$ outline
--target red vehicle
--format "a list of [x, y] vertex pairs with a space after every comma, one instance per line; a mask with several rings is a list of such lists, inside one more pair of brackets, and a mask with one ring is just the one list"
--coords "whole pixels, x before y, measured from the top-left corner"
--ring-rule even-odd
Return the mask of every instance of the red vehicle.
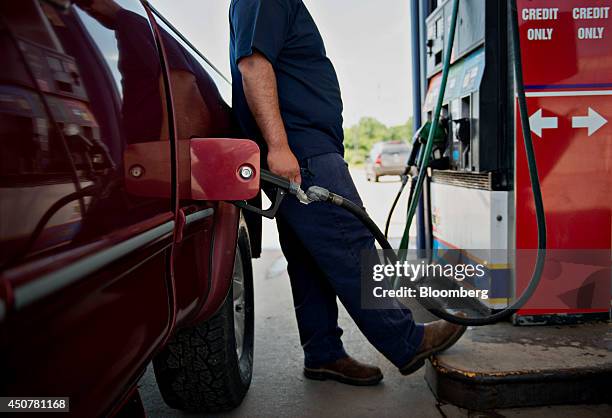
[[258, 220], [249, 220], [251, 236], [240, 210], [227, 201], [253, 199], [258, 193], [259, 150], [252, 141], [227, 138], [240, 137], [228, 106], [231, 85], [197, 50], [143, 0], [7, 0], [0, 2], [0, 227], [0, 395], [15, 397], [70, 397], [70, 412], [76, 416], [104, 416], [142, 412], [136, 385], [151, 360], [162, 396], [171, 407], [194, 411], [219, 411], [238, 406], [250, 385], [253, 357], [253, 294], [251, 258], [260, 252]]

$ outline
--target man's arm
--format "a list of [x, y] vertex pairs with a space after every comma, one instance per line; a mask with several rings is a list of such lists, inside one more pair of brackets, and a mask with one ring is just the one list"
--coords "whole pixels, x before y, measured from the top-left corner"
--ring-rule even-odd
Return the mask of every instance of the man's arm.
[[237, 63], [242, 76], [243, 86], [247, 102], [268, 147], [268, 153], [267, 160], [270, 171], [276, 174], [287, 178], [299, 184], [301, 183], [300, 169], [297, 159], [289, 147], [286, 133], [280, 111], [276, 77], [271, 63], [259, 52], [255, 52], [251, 55], [243, 58]]

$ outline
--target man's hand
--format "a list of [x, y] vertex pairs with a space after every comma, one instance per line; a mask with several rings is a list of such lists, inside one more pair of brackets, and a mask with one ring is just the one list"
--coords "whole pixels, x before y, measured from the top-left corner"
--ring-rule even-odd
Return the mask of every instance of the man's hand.
[[286, 178], [298, 184], [301, 184], [301, 180], [300, 167], [296, 158], [288, 146], [285, 147], [269, 149], [267, 158], [268, 166], [271, 172], [275, 174]]
[[288, 144], [287, 136], [281, 116], [278, 98], [276, 78], [273, 67], [264, 55], [256, 51], [252, 55], [242, 58], [238, 64], [242, 79], [245, 95], [250, 109], [268, 146], [268, 155], [267, 160], [270, 171], [275, 174], [285, 177], [294, 182], [301, 184], [300, 167]]

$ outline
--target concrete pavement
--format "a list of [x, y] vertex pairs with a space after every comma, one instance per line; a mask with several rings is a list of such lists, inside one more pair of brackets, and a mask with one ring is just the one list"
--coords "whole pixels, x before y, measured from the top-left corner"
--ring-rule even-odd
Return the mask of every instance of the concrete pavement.
[[[280, 253], [273, 222], [267, 221], [265, 225], [264, 242], [265, 251], [261, 259], [254, 261], [255, 283], [255, 320], [256, 332], [253, 381], [250, 390], [241, 406], [232, 412], [217, 416], [230, 417], [449, 417], [503, 416], [556, 417], [561, 416], [604, 417], [612, 416], [612, 406], [568, 406], [506, 410], [490, 414], [480, 414], [437, 403], [424, 379], [423, 369], [408, 377], [401, 376], [398, 371], [367, 343], [344, 309], [340, 309], [340, 324], [345, 332], [343, 339], [348, 352], [360, 360], [377, 364], [382, 368], [385, 378], [377, 387], [352, 387], [333, 382], [318, 382], [305, 379], [302, 375], [303, 360], [291, 298], [291, 293], [284, 259]], [[389, 203], [400, 185], [397, 181], [383, 178], [381, 183], [367, 183], [363, 172], [355, 171], [354, 177], [368, 211], [379, 225], [384, 225]], [[170, 409], [165, 405], [157, 388], [151, 367], [140, 382], [140, 391], [149, 417], [158, 418], [195, 416]], [[406, 196], [398, 208], [393, 235], [398, 240], [403, 228]], [[431, 320], [429, 314], [417, 307], [412, 307], [419, 321]]]
[[[251, 388], [242, 405], [230, 413], [215, 415], [219, 417], [339, 417], [422, 417], [426, 418], [467, 417], [517, 417], [556, 418], [563, 416], [606, 418], [612, 415], [612, 408], [608, 405], [582, 406], [562, 406], [505, 410], [492, 413], [478, 413], [438, 403], [427, 386], [424, 377], [424, 368], [409, 377], [401, 376], [398, 371], [370, 346], [343, 308], [340, 309], [340, 324], [345, 332], [343, 339], [348, 352], [360, 360], [377, 364], [382, 368], [385, 377], [381, 384], [375, 387], [354, 387], [328, 381], [320, 382], [307, 380], [301, 375], [303, 360], [291, 298], [289, 282], [280, 251], [266, 250], [262, 258], [254, 262], [255, 276], [255, 336], [254, 373]], [[157, 388], [152, 370], [150, 367], [140, 383], [140, 390], [149, 418], [194, 417], [198, 415], [184, 413], [170, 409], [165, 405]], [[428, 314], [417, 307], [411, 307], [420, 321], [429, 320]]]

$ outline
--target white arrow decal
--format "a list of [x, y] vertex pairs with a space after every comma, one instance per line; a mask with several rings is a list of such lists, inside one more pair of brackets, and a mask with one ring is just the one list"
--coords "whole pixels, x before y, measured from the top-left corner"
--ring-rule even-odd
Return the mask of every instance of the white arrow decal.
[[609, 122], [594, 110], [590, 106], [588, 109], [588, 116], [576, 116], [572, 118], [572, 128], [588, 128], [588, 136], [590, 136], [597, 131], [606, 124]]
[[542, 109], [538, 109], [534, 114], [529, 117], [531, 130], [542, 139], [542, 133], [543, 129], [554, 129], [558, 128], [558, 117], [542, 117]]

